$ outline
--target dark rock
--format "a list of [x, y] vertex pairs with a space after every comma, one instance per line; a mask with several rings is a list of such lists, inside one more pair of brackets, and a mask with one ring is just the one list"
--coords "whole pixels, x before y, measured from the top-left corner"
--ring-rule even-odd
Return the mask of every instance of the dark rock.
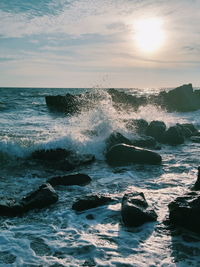
[[64, 176], [59, 176], [51, 178], [46, 182], [50, 184], [54, 187], [60, 185], [68, 186], [77, 185], [82, 186], [87, 184], [91, 182], [91, 178], [88, 175], [84, 174], [74, 174], [70, 175]]
[[148, 102], [147, 98], [142, 96], [140, 97], [134, 96], [119, 90], [111, 88], [111, 89], [108, 90], [108, 92], [110, 95], [112, 99], [114, 107], [121, 110], [127, 109], [131, 109], [129, 108], [136, 110], [142, 105], [146, 105]]
[[181, 128], [178, 126], [173, 126], [171, 127], [164, 133], [163, 142], [167, 144], [174, 145], [183, 144], [184, 142], [184, 138]]
[[128, 138], [124, 137], [121, 133], [117, 132], [113, 132], [106, 140], [105, 143], [106, 141], [106, 151], [108, 151], [112, 146], [123, 143], [123, 144], [132, 145], [132, 143]]
[[181, 86], [169, 91], [170, 92], [161, 92], [158, 97], [158, 102], [163, 106], [169, 111], [171, 112], [173, 111], [186, 112], [198, 110], [200, 107], [200, 97], [197, 92], [196, 94], [193, 90], [192, 84], [186, 84]]
[[148, 126], [148, 122], [143, 119], [133, 119], [129, 120], [127, 120], [125, 121], [126, 125], [126, 128], [129, 130], [139, 134], [143, 134], [145, 133]]
[[149, 125], [146, 130], [146, 135], [154, 137], [157, 141], [161, 141], [163, 137], [163, 135], [166, 129], [166, 126], [164, 122], [162, 121], [152, 121]]
[[188, 138], [192, 136], [192, 132], [189, 128], [189, 127], [186, 126], [185, 128], [184, 124], [181, 124], [177, 123], [176, 126], [178, 126], [181, 131], [181, 132], [183, 136], [183, 137]]
[[54, 111], [63, 112], [71, 114], [72, 113], [76, 113], [80, 111], [80, 100], [81, 102], [80, 95], [78, 95], [76, 96], [71, 94], [67, 94], [64, 96], [59, 95], [55, 96], [45, 96], [46, 103], [49, 109]]
[[175, 200], [168, 205], [169, 209], [169, 219], [172, 224], [176, 226], [179, 226], [191, 231], [198, 233], [200, 233], [200, 226], [199, 228], [200, 222], [200, 193], [198, 192], [191, 192], [181, 197], [176, 198]]
[[34, 151], [31, 155], [32, 160], [33, 159], [45, 161], [55, 161], [62, 160], [69, 156], [72, 152], [65, 149], [59, 148], [55, 148], [57, 149], [46, 149], [48, 150], [43, 149]]
[[140, 136], [140, 137], [133, 139], [131, 139], [131, 141], [134, 146], [150, 148], [156, 148], [158, 145], [154, 137], [148, 136]]
[[192, 190], [199, 191], [200, 191], [200, 167], [198, 167], [198, 171], [197, 180], [192, 188]]
[[145, 198], [143, 193], [136, 192], [134, 193], [125, 194], [122, 200], [122, 204], [121, 213], [123, 222], [126, 226], [133, 227], [141, 226], [143, 224], [147, 222], [156, 221], [157, 217], [157, 215], [154, 210], [152, 210], [148, 208], [148, 204]]
[[179, 125], [190, 130], [192, 133], [192, 134], [196, 134], [198, 131], [196, 127], [191, 123], [185, 123], [181, 124], [177, 124]]
[[90, 164], [94, 162], [95, 160], [95, 156], [91, 154], [76, 154], [75, 153], [71, 154], [68, 158], [68, 162], [73, 166], [77, 166]]
[[24, 211], [27, 211], [33, 209], [40, 209], [48, 206], [57, 202], [58, 200], [58, 195], [50, 184], [46, 183], [47, 184], [43, 184], [35, 191], [31, 192], [26, 196], [21, 199], [20, 204], [21, 205], [24, 207]]
[[98, 207], [104, 205], [105, 205], [115, 200], [114, 198], [108, 196], [100, 195], [89, 195], [82, 199], [80, 199], [77, 201], [72, 205], [72, 209], [78, 211], [82, 211]]
[[161, 156], [158, 153], [147, 150], [142, 149], [132, 146], [124, 144], [119, 144], [112, 147], [111, 148], [106, 154], [106, 160], [108, 164], [113, 165], [121, 165], [134, 163], [145, 164], [160, 164], [162, 160]]
[[193, 136], [189, 139], [193, 142], [196, 143], [200, 143], [200, 136]]
[[26, 196], [22, 198], [23, 199], [18, 202], [12, 201], [4, 201], [6, 202], [0, 204], [0, 216], [8, 216], [12, 217], [13, 216], [17, 216], [21, 215], [26, 212], [33, 209], [39, 209], [44, 208], [48, 206], [57, 202], [58, 200], [58, 196], [55, 191], [50, 184], [43, 184], [35, 191], [31, 192]]
[[18, 203], [17, 204], [14, 200], [12, 201], [11, 199], [10, 201], [6, 201], [0, 202], [0, 216], [7, 216], [11, 217], [20, 215], [25, 212], [24, 211], [24, 210], [23, 206]]

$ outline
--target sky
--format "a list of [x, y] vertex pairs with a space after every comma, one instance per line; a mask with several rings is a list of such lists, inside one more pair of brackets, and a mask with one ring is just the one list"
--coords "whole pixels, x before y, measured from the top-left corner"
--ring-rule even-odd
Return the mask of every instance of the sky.
[[7, 87], [80, 87], [84, 88], [97, 87], [117, 87], [142, 88], [175, 87], [185, 83], [192, 83], [195, 87], [200, 87], [200, 0], [73, 0], [0, 0], [0, 87]]

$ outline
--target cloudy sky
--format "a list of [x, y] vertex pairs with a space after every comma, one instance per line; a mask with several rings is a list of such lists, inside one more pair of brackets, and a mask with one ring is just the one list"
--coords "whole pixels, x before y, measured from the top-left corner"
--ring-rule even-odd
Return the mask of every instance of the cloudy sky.
[[134, 87], [142, 88], [151, 87], [171, 87], [190, 82], [195, 86], [200, 86], [200, 0], [74, 0], [0, 0], [0, 86], [57, 87]]

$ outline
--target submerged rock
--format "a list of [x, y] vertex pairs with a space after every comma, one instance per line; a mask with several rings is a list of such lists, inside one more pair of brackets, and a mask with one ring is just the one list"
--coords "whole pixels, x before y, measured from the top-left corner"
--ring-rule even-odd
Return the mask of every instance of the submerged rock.
[[141, 192], [133, 192], [135, 193], [131, 193], [125, 194], [122, 200], [122, 204], [121, 213], [123, 223], [127, 226], [132, 227], [137, 227], [147, 222], [156, 221], [157, 219], [157, 215], [155, 211], [151, 209], [148, 208], [148, 204], [143, 193]]
[[57, 194], [50, 184], [42, 184], [38, 189], [30, 193], [24, 197], [18, 202], [12, 201], [7, 201], [3, 203], [0, 203], [0, 216], [16, 216], [21, 215], [24, 213], [33, 209], [41, 209], [46, 207], [57, 202], [58, 200], [58, 196]]
[[87, 175], [86, 174], [82, 174], [78, 173], [79, 174], [74, 174], [65, 176], [61, 176], [53, 177], [46, 181], [50, 184], [50, 185], [54, 187], [60, 185], [68, 186], [77, 185], [82, 186], [87, 184], [91, 182], [91, 178]]
[[108, 196], [102, 195], [98, 195], [98, 194], [96, 195], [90, 195], [78, 200], [72, 205], [72, 209], [78, 211], [82, 211], [98, 207], [104, 205], [108, 204], [116, 199], [113, 198]]
[[106, 154], [106, 162], [111, 165], [121, 165], [134, 163], [145, 164], [160, 164], [162, 160], [161, 156], [158, 153], [132, 146], [124, 144], [119, 144], [112, 147], [111, 148]]
[[163, 142], [168, 144], [173, 145], [183, 144], [185, 140], [181, 129], [179, 126], [171, 126], [173, 127], [169, 127], [169, 128], [165, 133], [163, 138]]
[[165, 132], [166, 128], [166, 126], [164, 122], [162, 121], [152, 121], [149, 125], [146, 130], [146, 135], [153, 137], [158, 141], [160, 142], [162, 140], [164, 132]]
[[175, 200], [168, 205], [169, 211], [169, 219], [170, 223], [176, 226], [179, 226], [191, 231], [198, 233], [200, 233], [200, 192], [190, 192], [181, 197], [176, 198]]
[[200, 136], [193, 136], [189, 139], [193, 142], [196, 143], [200, 143]]

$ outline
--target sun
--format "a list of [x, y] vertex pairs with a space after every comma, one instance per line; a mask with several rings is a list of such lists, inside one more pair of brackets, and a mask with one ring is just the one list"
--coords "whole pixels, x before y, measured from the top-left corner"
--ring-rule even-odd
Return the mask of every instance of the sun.
[[142, 19], [135, 22], [134, 27], [134, 39], [137, 46], [140, 50], [144, 52], [151, 53], [159, 50], [163, 44], [165, 39], [165, 34], [163, 28], [163, 22], [161, 19], [157, 18], [145, 18], [147, 19]]

